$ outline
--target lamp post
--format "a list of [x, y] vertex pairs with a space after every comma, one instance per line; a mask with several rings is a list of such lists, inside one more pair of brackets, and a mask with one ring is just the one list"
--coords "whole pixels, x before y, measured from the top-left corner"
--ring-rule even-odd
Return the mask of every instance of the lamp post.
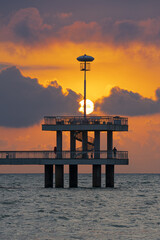
[[84, 71], [84, 118], [86, 118], [86, 71], [90, 71], [90, 62], [91, 62], [95, 59], [91, 56], [89, 56], [85, 54], [84, 55], [77, 58], [77, 59], [80, 63], [80, 70], [83, 71]]

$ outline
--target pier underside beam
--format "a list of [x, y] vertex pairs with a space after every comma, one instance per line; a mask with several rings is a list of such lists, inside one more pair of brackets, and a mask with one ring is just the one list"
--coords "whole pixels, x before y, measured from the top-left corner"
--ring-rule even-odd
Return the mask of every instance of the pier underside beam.
[[[69, 165], [69, 187], [72, 188], [77, 188], [78, 186], [78, 166], [76, 165]], [[71, 158], [75, 159], [73, 158], [75, 158], [76, 148], [76, 140], [75, 136], [76, 132], [74, 131], [70, 131], [70, 144]]]
[[45, 184], [44, 182], [45, 188], [53, 188], [53, 165], [44, 165], [44, 167], [45, 173], [44, 171], [45, 177]]
[[[101, 187], [101, 165], [93, 165], [92, 179], [92, 183], [93, 187]], [[100, 158], [100, 131], [95, 131], [94, 149], [94, 157], [95, 159]]]

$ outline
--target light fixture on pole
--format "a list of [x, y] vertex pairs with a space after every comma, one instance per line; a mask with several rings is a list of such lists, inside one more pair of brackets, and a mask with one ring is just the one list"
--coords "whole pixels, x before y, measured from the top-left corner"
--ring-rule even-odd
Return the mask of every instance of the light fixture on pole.
[[85, 54], [86, 55], [81, 56], [76, 59], [80, 62], [81, 62], [80, 65], [80, 70], [83, 71], [84, 71], [84, 119], [86, 116], [86, 71], [90, 71], [90, 62], [91, 62], [95, 59], [91, 56], [89, 56]]

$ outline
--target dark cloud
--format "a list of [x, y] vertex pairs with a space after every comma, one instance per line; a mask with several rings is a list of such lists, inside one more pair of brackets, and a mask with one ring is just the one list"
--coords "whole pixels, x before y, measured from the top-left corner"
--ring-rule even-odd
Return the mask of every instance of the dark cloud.
[[114, 24], [114, 41], [118, 42], [120, 43], [133, 41], [139, 39], [137, 38], [141, 38], [144, 32], [144, 29], [135, 22], [133, 21], [122, 21]]
[[99, 25], [95, 22], [86, 23], [84, 22], [80, 22], [78, 21], [68, 26], [66, 26], [60, 29], [59, 33], [59, 37], [65, 40], [67, 39], [68, 40], [75, 42], [84, 42], [90, 40], [88, 41], [93, 41], [101, 39], [100, 38], [99, 34], [100, 36], [101, 29]]
[[119, 0], [115, 1], [111, 0], [85, 0], [85, 5], [82, 1], [68, 0], [53, 0], [55, 1], [47, 0], [17, 0], [12, 1], [10, 0], [1, 0], [1, 4], [0, 13], [5, 16], [11, 13], [18, 11], [19, 9], [30, 8], [37, 8], [43, 15], [45, 14], [53, 16], [57, 13], [72, 12], [74, 16], [74, 21], [97, 21], [105, 17], [111, 17], [114, 19], [122, 20], [123, 19], [135, 19], [133, 20], [141, 19], [145, 19], [149, 17], [153, 18], [159, 16], [160, 2], [159, 0], [133, 0], [135, 1], [129, 0]]
[[153, 100], [149, 98], [145, 98], [140, 95], [140, 94], [125, 90], [118, 87], [113, 87], [110, 94], [108, 97], [104, 97], [96, 102], [96, 107], [98, 107], [102, 112], [113, 115], [118, 115], [135, 116], [148, 115], [158, 113], [160, 113], [160, 89], [159, 87], [156, 91], [156, 95], [157, 99]]
[[[101, 10], [104, 10], [107, 5], [103, 0], [104, 8], [101, 5], [97, 6], [96, 2], [91, 7], [97, 9], [97, 8], [101, 9], [97, 14], [93, 14], [92, 18], [88, 17], [88, 12], [87, 8], [82, 14], [76, 14], [76, 10], [73, 5], [66, 8], [66, 12], [58, 3], [55, 4], [55, 8], [52, 15], [47, 12], [43, 12], [39, 6], [29, 7], [19, 9], [8, 16], [8, 22], [2, 24], [0, 20], [0, 29], [1, 33], [0, 37], [1, 41], [8, 41], [24, 43], [28, 45], [42, 44], [46, 44], [46, 41], [52, 41], [59, 40], [77, 42], [95, 41], [100, 42], [114, 43], [116, 45], [125, 45], [134, 42], [141, 42], [147, 44], [153, 44], [160, 45], [160, 17], [156, 15], [153, 17], [147, 16], [136, 19], [133, 17], [128, 16], [127, 12], [120, 17], [119, 16], [115, 17], [112, 10], [110, 14], [105, 15]], [[132, 7], [137, 6], [138, 2]], [[118, 3], [115, 5], [120, 7]]]
[[0, 25], [1, 36], [0, 37], [1, 41], [5, 41], [20, 42], [30, 45], [42, 43], [45, 44], [48, 39], [53, 42], [56, 40], [61, 41], [59, 40], [77, 42], [94, 41], [111, 43], [123, 45], [129, 44], [133, 42], [142, 42], [146, 44], [160, 44], [160, 17], [158, 16], [139, 19], [133, 19], [125, 17], [121, 18], [118, 17], [116, 18], [111, 15], [105, 16], [100, 15], [95, 17], [91, 20], [90, 18], [82, 18], [69, 9], [65, 12], [62, 7], [62, 11], [58, 11], [59, 9], [58, 7], [56, 12], [54, 12], [52, 18], [45, 13], [41, 15], [38, 9], [39, 8], [32, 7], [28, 8], [20, 9], [11, 15], [7, 23]]
[[9, 40], [21, 42], [20, 41], [30, 44], [41, 42], [43, 42], [48, 36], [49, 38], [52, 28], [52, 26], [44, 23], [42, 18], [40, 15], [39, 11], [35, 8], [24, 8], [26, 9], [21, 9], [16, 12], [11, 18], [8, 24], [4, 26], [2, 30], [3, 34], [3, 37], [1, 34], [1, 39], [4, 40], [11, 39]]
[[11, 64], [6, 62], [0, 62], [0, 70], [4, 69], [11, 66]]
[[57, 82], [53, 82], [46, 88], [38, 84], [37, 79], [32, 79], [28, 77], [24, 77], [16, 67], [10, 67], [0, 72], [0, 111], [1, 115], [0, 120], [0, 126], [11, 127], [24, 127], [32, 125], [38, 123], [45, 115], [49, 115], [76, 114], [79, 106], [78, 101], [80, 96], [73, 91], [68, 88], [68, 94], [63, 94], [62, 87], [57, 84]]
[[102, 23], [101, 25], [102, 29], [102, 36], [104, 39], [104, 41], [108, 41], [113, 43], [115, 44], [122, 45], [129, 44], [133, 42], [140, 42], [146, 44], [152, 44], [159, 45], [160, 43], [160, 18], [158, 17], [156, 18], [150, 18], [143, 20], [119, 20], [113, 21], [113, 19], [105, 19]]

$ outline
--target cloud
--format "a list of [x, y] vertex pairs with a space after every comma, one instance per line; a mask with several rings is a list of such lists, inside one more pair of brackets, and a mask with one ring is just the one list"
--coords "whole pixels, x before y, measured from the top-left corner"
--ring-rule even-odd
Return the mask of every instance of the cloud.
[[45, 115], [54, 115], [73, 114], [77, 114], [79, 106], [78, 101], [81, 96], [70, 89], [69, 88], [67, 94], [63, 94], [61, 85], [60, 87], [57, 82], [53, 82], [46, 88], [38, 84], [37, 79], [32, 79], [28, 77], [24, 77], [19, 70], [15, 67], [10, 67], [0, 72], [0, 109], [1, 115], [0, 122], [0, 126], [11, 127], [25, 127], [33, 125], [41, 121]]
[[26, 43], [31, 44], [45, 40], [49, 35], [52, 29], [51, 25], [43, 23], [43, 20], [39, 12], [36, 8], [24, 8], [26, 9], [21, 9], [16, 12], [11, 18], [8, 24], [8, 25], [3, 27], [3, 31], [4, 37], [1, 37], [2, 39], [4, 38], [7, 40], [7, 37], [9, 40], [12, 39], [12, 41], [21, 41]]
[[108, 97], [104, 97], [100, 99], [96, 102], [96, 108], [99, 108], [99, 110], [105, 113], [113, 115], [117, 115], [136, 116], [148, 115], [153, 114], [160, 113], [160, 89], [159, 87], [156, 91], [156, 100], [153, 100], [149, 98], [145, 98], [143, 97], [138, 93], [133, 93], [135, 92], [125, 90], [118, 87], [114, 87], [111, 91], [109, 96]]
[[54, 17], [45, 18], [45, 15], [41, 16], [39, 10], [36, 8], [25, 8], [19, 10], [13, 14], [9, 21], [6, 25], [0, 27], [1, 33], [0, 39], [4, 41], [21, 42], [29, 45], [43, 43], [44, 45], [48, 39], [52, 42], [57, 41], [86, 42], [102, 42], [109, 43], [117, 45], [124, 45], [129, 44], [135, 42], [139, 42], [147, 44], [154, 44], [159, 45], [160, 35], [160, 17], [151, 18], [147, 18], [142, 20], [126, 19], [118, 19], [110, 17], [110, 18], [99, 17], [98, 19], [95, 18], [91, 20], [84, 20], [71, 16], [73, 15], [71, 11], [66, 12], [62, 11], [55, 14], [54, 13]]
[[77, 21], [72, 24], [64, 27], [60, 29], [59, 34], [60, 38], [68, 40], [75, 42], [84, 42], [89, 40], [90, 41], [94, 41], [99, 39], [100, 30], [100, 26], [95, 22], [85, 23], [86, 22]]
[[58, 13], [57, 16], [59, 18], [65, 20], [63, 19], [67, 20], [66, 19], [71, 17], [72, 16], [72, 12], [60, 12], [62, 13]]
[[139, 42], [147, 44], [154, 44], [159, 45], [160, 35], [160, 18], [158, 17], [156, 18], [141, 20], [131, 20], [127, 19], [121, 20], [113, 20], [109, 18], [104, 20], [101, 25], [102, 29], [102, 35], [105, 41], [109, 41], [115, 44], [125, 45], [128, 44], [135, 42]]

